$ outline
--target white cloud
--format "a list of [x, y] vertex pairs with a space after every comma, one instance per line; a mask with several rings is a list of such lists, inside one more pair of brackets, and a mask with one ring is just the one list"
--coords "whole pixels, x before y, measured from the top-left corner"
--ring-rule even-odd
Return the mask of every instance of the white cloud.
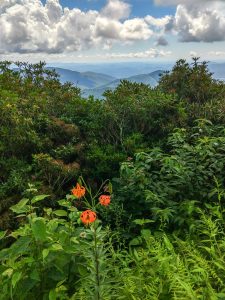
[[94, 32], [96, 37], [99, 37], [109, 39], [119, 39], [120, 37], [119, 35], [122, 28], [122, 24], [118, 21], [111, 19], [113, 20], [110, 20], [105, 17], [103, 17], [99, 16], [96, 20], [94, 26]]
[[140, 52], [121, 53], [111, 53], [106, 55], [107, 58], [117, 59], [132, 58], [149, 58], [164, 57], [172, 55], [170, 51], [166, 51], [160, 50], [153, 48], [150, 49], [146, 51]]
[[[108, 61], [112, 59], [118, 60], [135, 59], [143, 59], [164, 58], [172, 56], [172, 52], [170, 51], [159, 50], [154, 48], [150, 48], [149, 50], [136, 52], [131, 52], [119, 53], [107, 52], [95, 54], [89, 55], [91, 54], [87, 54], [65, 53], [56, 53], [48, 55], [48, 62], [52, 62], [55, 63], [56, 61], [65, 62], [77, 61], [78, 62]], [[38, 62], [43, 60], [43, 53], [32, 54], [32, 53], [19, 54], [13, 53], [10, 53], [3, 55], [0, 54], [0, 60], [19, 61], [17, 60], [32, 62]], [[111, 47], [104, 49], [107, 50]]]
[[152, 30], [151, 30], [143, 19], [136, 18], [124, 21], [124, 23], [120, 23], [119, 21], [115, 20], [110, 20], [104, 17], [99, 16], [96, 20], [94, 27], [94, 36], [98, 38], [99, 40], [102, 39], [102, 43], [104, 38], [105, 40], [106, 44], [109, 39], [114, 40], [116, 40], [126, 42], [142, 40], [146, 40], [150, 38], [153, 34]]
[[225, 1], [213, 0], [165, 0], [167, 1], [156, 0], [155, 2], [159, 4], [177, 4], [176, 12], [174, 17], [166, 24], [165, 29], [168, 30], [174, 30], [178, 35], [180, 42], [204, 42], [225, 41]]
[[[155, 0], [156, 5], [177, 5], [175, 16], [166, 16], [158, 18], [148, 15], [142, 18], [130, 18], [131, 5], [126, 0], [108, 0], [105, 6], [99, 11], [92, 10], [84, 11], [77, 9], [62, 8], [60, 4], [59, 0], [47, 0], [46, 6], [39, 0], [2, 0], [0, 8], [0, 54], [10, 54], [21, 53], [25, 54], [34, 53], [59, 54], [96, 49], [106, 51], [112, 48], [115, 44], [125, 45], [148, 40], [152, 38], [156, 41], [155, 46], [168, 46], [167, 35], [173, 33], [177, 35], [180, 42], [204, 42], [225, 41], [225, 0]], [[128, 55], [146, 56], [151, 54], [145, 51], [138, 54], [132, 52]], [[160, 55], [164, 55], [163, 51]]]
[[102, 15], [108, 18], [117, 19], [115, 20], [125, 19], [129, 17], [131, 9], [131, 7], [129, 4], [119, 0], [108, 0], [107, 5], [102, 9], [101, 14]]
[[145, 40], [149, 39], [153, 34], [153, 32], [148, 26], [144, 20], [139, 18], [133, 18], [135, 19], [126, 20], [123, 24], [120, 34], [121, 39], [125, 41]]
[[223, 56], [224, 58], [225, 54], [225, 51], [210, 51], [208, 54], [211, 56]]
[[48, 0], [48, 2], [46, 4], [47, 14], [50, 21], [50, 22], [54, 23], [59, 22], [62, 15], [62, 8], [58, 1], [54, 0]]
[[[3, 4], [0, 9], [0, 53], [58, 53], [71, 52], [88, 49], [94, 47], [101, 46], [102, 49], [108, 49], [115, 43], [120, 42], [124, 43], [150, 39], [154, 34], [152, 26], [158, 26], [155, 18], [151, 27], [148, 21], [143, 18], [128, 18], [130, 11], [130, 5], [122, 0], [109, 0], [104, 8], [100, 11], [89, 10], [85, 12], [75, 8], [73, 9], [65, 8], [63, 9], [58, 0], [47, 0], [46, 5], [42, 4], [41, 0], [4, 0]], [[159, 19], [158, 23], [165, 22]]]
[[146, 22], [150, 25], [158, 27], [164, 27], [170, 22], [171, 16], [169, 16], [167, 15], [161, 18], [155, 18], [152, 16], [148, 15], [144, 18]]
[[225, 41], [225, 7], [223, 3], [219, 4], [215, 2], [202, 5], [197, 4], [191, 7], [183, 5], [178, 5], [174, 21], [174, 25], [179, 35], [181, 41], [185, 42], [189, 42], [194, 41], [198, 42], [202, 41], [204, 42]]

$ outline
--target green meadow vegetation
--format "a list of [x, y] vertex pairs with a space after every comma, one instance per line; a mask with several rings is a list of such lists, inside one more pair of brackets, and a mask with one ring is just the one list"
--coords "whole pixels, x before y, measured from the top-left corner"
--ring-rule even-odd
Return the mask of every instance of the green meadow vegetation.
[[175, 63], [172, 71], [162, 74], [158, 86], [154, 88], [141, 84], [122, 81], [114, 91], [106, 91], [102, 101], [93, 97], [83, 98], [81, 90], [69, 83], [61, 84], [56, 72], [46, 69], [44, 63], [37, 64], [0, 62], [0, 292], [0, 300], [183, 300], [225, 300], [225, 83], [213, 79], [206, 63], [194, 57], [191, 63], [181, 59]]

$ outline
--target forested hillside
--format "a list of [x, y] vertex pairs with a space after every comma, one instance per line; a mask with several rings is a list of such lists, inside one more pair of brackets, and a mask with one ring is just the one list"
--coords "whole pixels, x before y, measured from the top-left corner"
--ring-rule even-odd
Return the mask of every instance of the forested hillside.
[[50, 299], [143, 300], [197, 299], [208, 300], [225, 299], [225, 179], [225, 84], [214, 79], [206, 63], [194, 58], [191, 64], [184, 60], [177, 61], [172, 70], [163, 74], [155, 88], [144, 84], [124, 80], [113, 90], [104, 91], [104, 100], [83, 97], [80, 89], [67, 82], [61, 85], [57, 72], [45, 67], [44, 63], [34, 64], [20, 63], [0, 62], [0, 262], [0, 300]]

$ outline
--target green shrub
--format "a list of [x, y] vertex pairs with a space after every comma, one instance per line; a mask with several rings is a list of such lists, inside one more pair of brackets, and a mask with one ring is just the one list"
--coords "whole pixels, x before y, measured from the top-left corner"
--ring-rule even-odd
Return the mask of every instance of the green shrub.
[[223, 135], [223, 129], [211, 126], [210, 122], [201, 120], [190, 134], [184, 129], [178, 129], [169, 137], [167, 150], [166, 152], [159, 148], [154, 148], [147, 153], [139, 153], [135, 156], [135, 160], [123, 163], [121, 167], [121, 177], [116, 180], [115, 191], [116, 201], [122, 204], [128, 216], [132, 216], [132, 219], [137, 218], [151, 218], [156, 221], [158, 225], [163, 224], [165, 221], [175, 227], [187, 224], [191, 220], [191, 214], [195, 215], [195, 207], [198, 206], [202, 207], [205, 203], [211, 202], [215, 200], [211, 193], [215, 186], [215, 177], [224, 186], [225, 139]]

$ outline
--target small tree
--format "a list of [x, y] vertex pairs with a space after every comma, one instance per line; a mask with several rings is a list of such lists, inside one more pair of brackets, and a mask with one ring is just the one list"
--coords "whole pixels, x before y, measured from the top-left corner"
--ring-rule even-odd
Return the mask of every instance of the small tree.
[[171, 72], [166, 72], [161, 78], [159, 82], [159, 87], [163, 92], [170, 93], [176, 93], [180, 101], [182, 99], [187, 101], [190, 103], [194, 103], [203, 104], [215, 98], [218, 98], [218, 88], [221, 88], [221, 82], [217, 81], [212, 77], [213, 73], [209, 72], [208, 65], [206, 61], [200, 62], [198, 57], [193, 57], [193, 61], [190, 65], [186, 60], [182, 59], [177, 61]]

